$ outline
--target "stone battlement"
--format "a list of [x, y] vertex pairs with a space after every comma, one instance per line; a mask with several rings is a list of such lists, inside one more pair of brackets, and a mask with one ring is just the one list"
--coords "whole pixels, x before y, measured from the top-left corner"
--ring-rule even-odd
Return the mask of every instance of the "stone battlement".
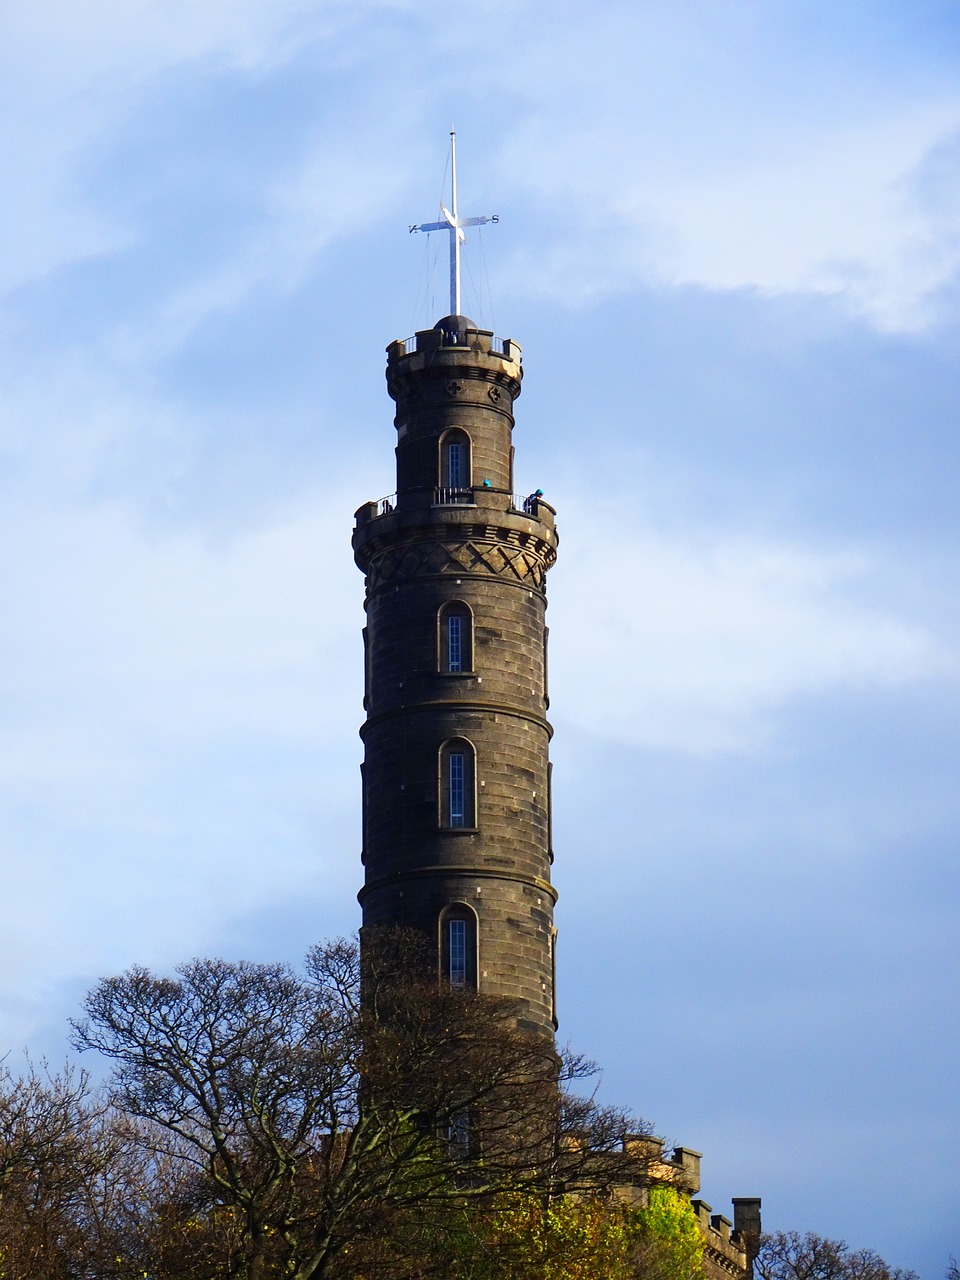
[[709, 1280], [724, 1280], [728, 1276], [741, 1277], [752, 1274], [752, 1264], [759, 1238], [760, 1199], [734, 1198], [734, 1222], [720, 1214], [714, 1214], [710, 1205], [701, 1199], [691, 1200], [705, 1244], [704, 1271]]
[[[702, 1199], [690, 1198], [704, 1242], [704, 1272], [707, 1280], [724, 1280], [728, 1277], [742, 1278], [752, 1276], [752, 1264], [760, 1234], [760, 1198], [733, 1198], [734, 1221], [712, 1211], [712, 1207]], [[675, 1147], [669, 1155], [663, 1152], [663, 1139], [650, 1135], [626, 1135], [622, 1141], [625, 1154], [642, 1160], [646, 1166], [646, 1174], [642, 1181], [620, 1185], [614, 1191], [620, 1202], [643, 1208], [648, 1202], [649, 1188], [658, 1184], [670, 1186], [687, 1196], [694, 1197], [700, 1188], [701, 1153], [689, 1148]]]
[[[387, 346], [387, 364], [386, 375], [389, 394], [398, 404], [401, 414], [413, 407], [409, 395], [422, 395], [428, 385], [435, 384], [441, 396], [462, 397], [468, 401], [476, 396], [482, 396], [485, 407], [509, 416], [514, 402], [519, 395], [523, 373], [520, 346], [511, 339], [499, 339], [490, 331], [472, 327], [470, 323], [447, 328], [437, 327], [419, 332], [410, 338], [394, 341]], [[463, 317], [451, 317], [460, 322]]]
[[453, 350], [462, 351], [466, 349], [483, 354], [499, 355], [515, 364], [521, 364], [521, 349], [519, 344], [511, 339], [502, 339], [495, 336], [492, 331], [468, 327], [444, 330], [436, 328], [420, 331], [408, 338], [391, 342], [387, 347], [388, 361], [398, 360], [417, 353], [428, 354], [443, 350]]

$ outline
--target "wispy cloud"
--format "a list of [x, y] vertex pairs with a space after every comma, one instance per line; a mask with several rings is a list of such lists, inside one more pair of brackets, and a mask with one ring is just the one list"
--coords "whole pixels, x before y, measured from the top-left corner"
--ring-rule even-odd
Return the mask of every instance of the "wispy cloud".
[[1, 536], [8, 547], [14, 531], [19, 554], [4, 558], [0, 586], [6, 603], [0, 683], [0, 805], [6, 818], [0, 844], [8, 924], [0, 951], [0, 999], [6, 1043], [43, 1019], [40, 999], [57, 977], [129, 963], [135, 951], [149, 958], [200, 945], [224, 920], [309, 886], [320, 902], [325, 879], [346, 901], [355, 876], [353, 863], [321, 845], [320, 809], [328, 835], [351, 822], [358, 750], [326, 744], [357, 718], [359, 676], [354, 659], [360, 618], [354, 571], [345, 552], [319, 576], [323, 546], [341, 546], [351, 500], [326, 490], [258, 528], [213, 543], [200, 531], [156, 535], [122, 506], [65, 509], [36, 518], [23, 506], [7, 507]]
[[[592, 506], [589, 517], [566, 497], [563, 502], [564, 528], [578, 549], [565, 565], [563, 589], [552, 606], [554, 683], [562, 690], [563, 715], [590, 731], [649, 748], [704, 754], [758, 750], [775, 738], [778, 718], [797, 699], [945, 679], [956, 680], [957, 656], [922, 623], [900, 615], [880, 599], [871, 604], [867, 585], [876, 573], [863, 553], [775, 544], [735, 535], [666, 535], [634, 525], [625, 529], [615, 507]], [[615, 549], [609, 547], [610, 530], [616, 530]]]
[[[919, 330], [938, 318], [938, 294], [960, 273], [960, 243], [955, 231], [960, 204], [955, 185], [936, 162], [960, 135], [960, 96], [947, 72], [924, 80], [915, 75], [909, 51], [896, 49], [894, 31], [880, 57], [887, 77], [858, 55], [848, 23], [820, 12], [808, 23], [772, 25], [768, 6], [752, 4], [732, 9], [702, 2], [681, 12], [654, 3], [631, 12], [614, 5], [595, 23], [560, 32], [546, 29], [513, 56], [512, 79], [521, 96], [528, 81], [541, 86], [554, 111], [532, 98], [506, 148], [516, 186], [532, 193], [546, 242], [547, 266], [511, 262], [530, 290], [590, 299], [643, 283], [825, 295], [884, 331]], [[561, 96], [550, 67], [566, 68]], [[762, 46], [766, 65], [759, 73], [755, 54]]]
[[[162, 111], [162, 85], [176, 101], [178, 75], [193, 75], [201, 80], [231, 74], [252, 83], [292, 61], [309, 47], [320, 64], [343, 57], [346, 36], [381, 11], [403, 9], [402, 0], [371, 0], [363, 5], [318, 4], [311, 0], [204, 0], [200, 3], [155, 4], [150, 0], [85, 0], [81, 3], [8, 7], [0, 21], [0, 109], [5, 121], [0, 156], [11, 196], [0, 209], [0, 292], [11, 290], [76, 260], [119, 252], [136, 243], [139, 231], [135, 219], [103, 199], [95, 200], [88, 188], [88, 170], [124, 137], [148, 93], [154, 96], [153, 110]], [[316, 214], [334, 204], [329, 189]]]

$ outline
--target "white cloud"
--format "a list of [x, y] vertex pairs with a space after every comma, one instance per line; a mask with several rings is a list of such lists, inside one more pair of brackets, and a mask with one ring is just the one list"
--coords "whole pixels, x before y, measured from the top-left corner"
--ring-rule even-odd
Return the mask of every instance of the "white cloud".
[[[702, 0], [682, 12], [657, 0], [630, 6], [611, 0], [593, 13], [561, 2], [546, 24], [536, 3], [518, 7], [510, 47], [478, 48], [472, 22], [462, 15], [435, 30], [402, 0], [373, 0], [359, 7], [294, 0], [134, 1], [126, 5], [89, 2], [8, 10], [0, 28], [7, 54], [0, 160], [17, 195], [0, 218], [0, 287], [11, 288], [78, 257], [117, 250], [138, 236], [127, 214], [78, 199], [75, 178], [81, 160], [121, 132], [141, 87], [176, 69], [200, 78], [227, 67], [252, 80], [310, 49], [319, 74], [349, 64], [357, 118], [336, 120], [336, 130], [263, 209], [268, 224], [229, 262], [171, 305], [171, 318], [234, 300], [265, 272], [288, 276], [343, 231], [377, 215], [396, 188], [402, 164], [421, 144], [410, 135], [441, 104], [444, 119], [452, 94], [483, 93], [489, 128], [473, 132], [475, 170], [503, 174], [500, 186], [535, 202], [542, 248], [503, 267], [517, 287], [569, 297], [602, 295], [641, 283], [828, 295], [883, 330], [916, 330], [937, 318], [937, 296], [960, 272], [959, 197], [949, 181], [929, 187], [930, 164], [960, 133], [960, 97], [941, 67], [925, 78], [912, 73], [911, 51], [875, 44], [871, 56], [859, 46], [857, 24], [840, 20], [803, 23], [759, 0], [734, 9]], [[410, 58], [434, 76], [402, 77], [393, 63]], [[395, 16], [396, 45], [381, 44], [384, 12]]]
[[[670, 538], [640, 527], [626, 532], [615, 509], [586, 516], [567, 495], [562, 504], [567, 541], [583, 549], [564, 565], [564, 583], [551, 601], [553, 687], [564, 716], [595, 733], [648, 747], [697, 753], [757, 750], [774, 737], [777, 714], [791, 701], [805, 696], [899, 685], [957, 674], [955, 658], [923, 626], [860, 599], [871, 568], [864, 557], [726, 536]], [[618, 531], [612, 547], [609, 530]]]
[[[960, 132], [960, 99], [906, 109], [900, 118], [884, 118], [802, 138], [776, 158], [732, 157], [721, 167], [693, 163], [682, 176], [625, 150], [602, 174], [575, 155], [556, 157], [554, 205], [578, 204], [571, 220], [581, 224], [578, 238], [552, 236], [543, 265], [510, 264], [530, 290], [547, 288], [562, 297], [595, 297], [643, 282], [695, 286], [722, 291], [746, 289], [772, 295], [794, 292], [830, 296], [883, 331], [920, 331], [938, 317], [938, 294], [960, 274], [960, 239], [956, 231], [960, 202], [955, 192], [929, 192], [923, 179], [938, 153], [952, 148]], [[577, 191], [565, 189], [571, 175], [579, 175], [590, 170], [597, 186], [589, 197], [577, 181]], [[595, 191], [610, 192], [598, 209]]]
[[152, 362], [163, 354], [180, 347], [196, 327], [213, 315], [239, 310], [259, 287], [272, 292], [297, 289], [323, 252], [352, 233], [365, 231], [381, 210], [379, 202], [391, 196], [404, 180], [396, 150], [380, 139], [358, 158], [342, 140], [320, 137], [296, 169], [264, 195], [263, 215], [259, 229], [244, 239], [226, 261], [207, 264], [188, 285], [173, 289], [141, 326], [121, 329], [111, 340], [111, 350], [122, 359]]
[[694, 284], [714, 289], [752, 288], [767, 293], [805, 292], [834, 295], [882, 329], [907, 330], [923, 327], [932, 317], [937, 292], [960, 271], [960, 241], [940, 209], [928, 208], [914, 184], [933, 153], [960, 132], [960, 100], [919, 108], [892, 120], [879, 119], [866, 126], [846, 128], [812, 139], [776, 164], [736, 166], [672, 188], [666, 185], [645, 195], [635, 190], [634, 226], [659, 225], [672, 245], [657, 261], [653, 273], [669, 284]]
[[122, 505], [31, 510], [28, 504], [5, 504], [0, 537], [8, 552], [0, 564], [5, 623], [0, 645], [0, 845], [7, 923], [0, 946], [0, 1010], [6, 1047], [16, 1047], [39, 1022], [53, 982], [116, 968], [137, 959], [156, 964], [208, 943], [226, 921], [296, 892], [347, 901], [357, 873], [335, 834], [354, 820], [359, 748], [351, 729], [360, 717], [359, 578], [346, 549], [352, 493], [308, 493], [269, 522], [218, 543], [197, 530], [160, 535], [146, 528]]
[[[176, 71], [193, 76], [192, 84], [226, 68], [252, 79], [290, 61], [309, 45], [321, 72], [325, 58], [336, 59], [372, 12], [402, 8], [402, 0], [371, 0], [364, 4], [319, 3], [315, 0], [130, 0], [84, 0], [74, 4], [53, 0], [49, 4], [8, 6], [0, 19], [0, 160], [10, 195], [0, 210], [0, 291], [11, 290], [75, 260], [118, 251], [137, 241], [136, 219], [92, 198], [81, 177], [88, 162], [105, 155], [135, 117], [134, 110], [145, 88]], [[219, 291], [233, 287], [230, 280], [220, 282]]]
[[869, 56], [857, 43], [857, 24], [818, 18], [805, 30], [764, 3], [719, 7], [704, 0], [682, 12], [653, 2], [634, 10], [608, 5], [595, 21], [550, 25], [514, 52], [509, 79], [528, 104], [505, 146], [513, 188], [532, 193], [546, 247], [543, 259], [511, 262], [507, 271], [527, 288], [565, 298], [602, 296], [643, 282], [768, 293], [802, 292], [835, 297], [848, 311], [885, 330], [919, 330], [937, 317], [937, 294], [960, 273], [959, 197], [942, 183], [934, 194], [923, 180], [933, 158], [960, 135], [960, 101], [953, 77], [936, 68], [931, 52], [927, 77], [914, 74], [914, 52], [875, 40]]
[[9, 6], [3, 13], [4, 44], [11, 65], [29, 68], [36, 84], [46, 81], [63, 89], [95, 91], [104, 89], [109, 79], [127, 86], [183, 62], [214, 58], [245, 68], [269, 65], [278, 58], [288, 57], [293, 43], [330, 25], [343, 7], [309, 0], [49, 0], [42, 6], [29, 5]]
[[[88, 721], [104, 729], [113, 724], [122, 740], [132, 728], [141, 736], [169, 735], [196, 743], [248, 730], [297, 737], [315, 735], [322, 653], [337, 661], [357, 637], [343, 625], [343, 596], [358, 596], [346, 544], [351, 499], [309, 492], [275, 522], [217, 543], [196, 529], [162, 535], [143, 530], [130, 512], [121, 506], [46, 510], [38, 520], [18, 506], [5, 511], [5, 544], [21, 553], [4, 559], [0, 581], [9, 612], [4, 641], [4, 701], [35, 729], [42, 723], [62, 729], [73, 720], [78, 729], [78, 765], [81, 769]], [[343, 550], [331, 567], [321, 549], [334, 540]]]

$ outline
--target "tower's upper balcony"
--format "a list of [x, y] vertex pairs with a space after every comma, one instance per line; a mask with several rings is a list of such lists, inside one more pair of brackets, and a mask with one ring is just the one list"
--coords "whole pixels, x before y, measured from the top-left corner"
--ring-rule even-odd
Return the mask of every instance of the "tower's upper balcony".
[[407, 389], [422, 376], [441, 377], [454, 370], [462, 376], [490, 378], [502, 384], [511, 401], [519, 394], [522, 375], [521, 348], [514, 340], [497, 338], [492, 331], [480, 328], [465, 316], [446, 316], [431, 329], [419, 331], [409, 338], [393, 341], [387, 348], [387, 382], [391, 396], [399, 401]]
[[398, 508], [396, 494], [363, 505], [356, 511], [353, 544], [358, 565], [366, 572], [371, 556], [392, 543], [418, 537], [443, 540], [466, 541], [477, 538], [500, 540], [517, 545], [532, 543], [540, 547], [547, 565], [553, 562], [558, 541], [555, 509], [540, 496], [525, 496], [482, 488], [457, 492], [454, 500], [443, 490], [408, 496], [408, 503]]
[[425, 512], [429, 512], [428, 521], [438, 525], [472, 525], [478, 523], [499, 524], [502, 517], [520, 518], [520, 523], [514, 524], [511, 518], [511, 527], [528, 532], [532, 524], [545, 526], [551, 536], [555, 536], [556, 509], [537, 494], [526, 496], [481, 487], [477, 489], [436, 490], [415, 496], [423, 500], [408, 503], [407, 508], [413, 515], [409, 522], [402, 519], [404, 512], [398, 508], [398, 495], [394, 493], [374, 501], [364, 503], [355, 514], [358, 527], [374, 522], [383, 522], [383, 528], [392, 530], [425, 523]]

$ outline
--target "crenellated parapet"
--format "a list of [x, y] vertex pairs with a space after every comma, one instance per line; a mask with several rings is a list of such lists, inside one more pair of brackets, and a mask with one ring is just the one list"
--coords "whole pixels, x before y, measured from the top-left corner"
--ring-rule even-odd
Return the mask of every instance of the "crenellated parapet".
[[619, 1201], [635, 1208], [647, 1206], [650, 1188], [658, 1185], [669, 1186], [690, 1199], [704, 1242], [703, 1268], [706, 1280], [748, 1279], [752, 1274], [752, 1266], [759, 1242], [761, 1227], [760, 1198], [734, 1198], [734, 1221], [712, 1211], [712, 1207], [703, 1200], [695, 1197], [700, 1188], [702, 1153], [686, 1147], [676, 1147], [665, 1153], [663, 1139], [650, 1135], [626, 1135], [623, 1140], [624, 1153], [632, 1169], [643, 1169], [643, 1174], [615, 1187], [614, 1194]]
[[[522, 376], [521, 346], [511, 339], [497, 339], [491, 331], [478, 328], [463, 317], [450, 316], [439, 322], [437, 326], [406, 339], [392, 342], [387, 347], [387, 373], [388, 391], [402, 408], [410, 395], [420, 404], [428, 382], [435, 382], [445, 397], [461, 396], [467, 388], [452, 388], [444, 384], [445, 377], [466, 382], [476, 380], [501, 389], [511, 404], [519, 396]], [[504, 394], [491, 394], [486, 390], [491, 408], [509, 411], [510, 405], [501, 403]]]
[[[726, 1280], [731, 1277], [741, 1280], [752, 1275], [753, 1261], [759, 1239], [760, 1199], [734, 1199], [734, 1221], [712, 1211], [712, 1207], [700, 1198], [691, 1200], [705, 1244], [703, 1266], [706, 1280]], [[738, 1206], [747, 1204], [755, 1207], [756, 1234], [742, 1224]]]

